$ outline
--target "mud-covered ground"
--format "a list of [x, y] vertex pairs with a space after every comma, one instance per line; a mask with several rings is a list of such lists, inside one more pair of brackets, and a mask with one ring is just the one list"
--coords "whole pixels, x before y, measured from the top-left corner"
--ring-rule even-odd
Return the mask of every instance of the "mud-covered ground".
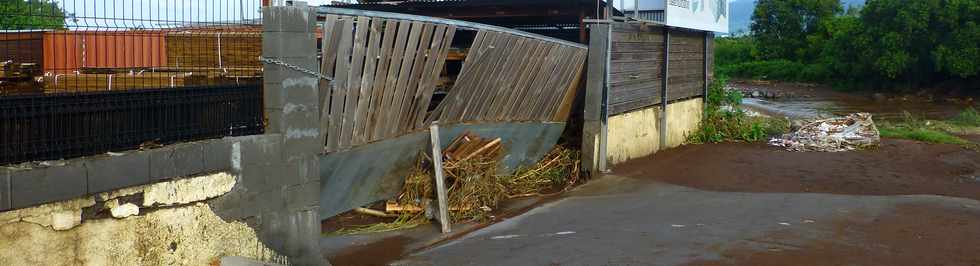
[[791, 152], [759, 143], [728, 143], [722, 144], [688, 145], [615, 166], [612, 172], [624, 176], [649, 178], [668, 183], [714, 191], [757, 192], [796, 192], [865, 195], [911, 195], [918, 194], [951, 196], [980, 200], [980, 153], [954, 145], [931, 144], [907, 140], [885, 139], [877, 150], [832, 153], [812, 152]]

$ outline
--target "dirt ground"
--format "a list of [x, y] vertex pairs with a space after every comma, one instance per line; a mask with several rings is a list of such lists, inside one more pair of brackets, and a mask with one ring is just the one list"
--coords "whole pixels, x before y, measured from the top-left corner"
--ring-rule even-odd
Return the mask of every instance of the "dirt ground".
[[[837, 232], [832, 239], [814, 239], [801, 245], [763, 250], [740, 246], [720, 251], [723, 258], [718, 260], [692, 262], [688, 265], [883, 265], [980, 265], [980, 212], [969, 212], [924, 204], [907, 204], [898, 206], [892, 213], [867, 221], [854, 218], [843, 218], [833, 222]], [[804, 237], [788, 231], [775, 233], [753, 241], [769, 243], [783, 243]]]
[[760, 143], [735, 143], [696, 145], [689, 145], [618, 165], [612, 169], [615, 174], [632, 177], [654, 177], [657, 181], [714, 191], [763, 192], [804, 192], [861, 195], [896, 195], [927, 194], [960, 197], [980, 200], [980, 153], [953, 145], [930, 144], [906, 140], [884, 139], [878, 150], [833, 153], [805, 152], [789, 152]]

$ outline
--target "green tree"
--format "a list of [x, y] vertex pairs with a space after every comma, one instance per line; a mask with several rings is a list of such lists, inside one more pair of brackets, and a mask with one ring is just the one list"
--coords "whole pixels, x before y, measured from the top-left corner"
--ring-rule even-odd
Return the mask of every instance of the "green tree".
[[780, 59], [799, 60], [812, 59], [813, 53], [808, 44], [810, 36], [824, 31], [824, 22], [843, 10], [838, 0], [759, 0], [753, 13], [752, 18], [751, 31], [757, 42], [760, 54], [764, 59]]
[[0, 0], [0, 29], [6, 30], [45, 29], [63, 29], [65, 25], [65, 12], [59, 7], [57, 3], [50, 0]]
[[869, 39], [861, 52], [864, 61], [869, 63], [875, 72], [889, 79], [903, 80], [911, 84], [945, 80], [953, 77], [966, 78], [976, 77], [980, 72], [980, 25], [980, 4], [975, 0], [919, 0], [915, 1], [893, 0], [871, 0], [861, 12], [862, 32]]

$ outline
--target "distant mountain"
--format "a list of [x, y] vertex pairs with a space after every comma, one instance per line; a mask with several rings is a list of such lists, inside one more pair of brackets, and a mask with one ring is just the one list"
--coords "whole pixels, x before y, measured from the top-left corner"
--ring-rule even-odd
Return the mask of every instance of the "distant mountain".
[[[748, 34], [751, 21], [751, 16], [754, 11], [756, 0], [735, 0], [730, 3], [730, 7], [729, 30], [730, 34], [737, 35]], [[842, 4], [845, 8], [851, 6], [863, 6], [866, 0], [841, 0]]]

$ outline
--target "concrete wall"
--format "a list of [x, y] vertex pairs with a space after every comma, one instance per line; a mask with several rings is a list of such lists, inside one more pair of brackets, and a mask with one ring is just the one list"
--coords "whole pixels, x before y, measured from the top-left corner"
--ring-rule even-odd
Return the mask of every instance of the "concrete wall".
[[608, 147], [607, 160], [611, 165], [650, 155], [664, 148], [670, 148], [683, 145], [688, 134], [696, 129], [703, 113], [703, 98], [695, 98], [667, 104], [667, 135], [666, 147], [660, 147], [661, 106], [653, 106], [609, 117], [608, 128]]
[[[86, 157], [63, 161], [30, 163], [0, 168], [0, 212], [0, 242], [0, 265], [141, 265], [204, 265], [212, 263], [217, 256], [238, 256], [269, 260], [268, 254], [281, 254], [291, 263], [297, 265], [323, 265], [328, 263], [320, 256], [318, 241], [320, 237], [319, 199], [320, 191], [319, 153], [323, 147], [319, 127], [317, 78], [279, 65], [265, 64], [264, 96], [267, 120], [266, 134], [186, 143], [154, 149]], [[263, 10], [265, 30], [263, 41], [264, 56], [318, 72], [314, 31], [315, 13], [308, 7], [271, 7]], [[121, 219], [112, 218], [113, 208], [117, 213], [140, 214]], [[176, 188], [189, 189], [191, 194], [174, 192]], [[196, 176], [203, 176], [204, 182], [191, 181]]]

